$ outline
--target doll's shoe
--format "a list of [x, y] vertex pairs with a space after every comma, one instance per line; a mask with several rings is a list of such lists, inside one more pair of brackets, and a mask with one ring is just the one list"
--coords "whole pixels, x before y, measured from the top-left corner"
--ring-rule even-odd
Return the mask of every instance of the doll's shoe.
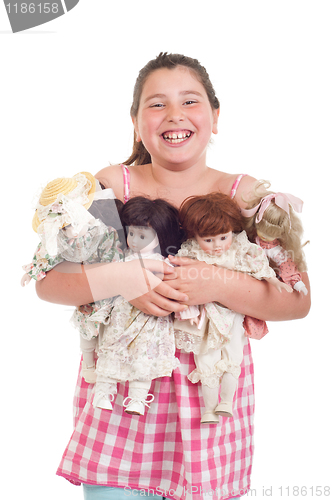
[[96, 377], [95, 369], [95, 365], [91, 366], [87, 366], [83, 361], [82, 364], [82, 375], [84, 379], [87, 383], [94, 384], [96, 381], [97, 375]]
[[233, 412], [232, 403], [230, 402], [224, 401], [226, 402], [221, 401], [215, 409], [215, 413], [224, 417], [233, 417]]
[[99, 391], [95, 393], [93, 401], [93, 407], [112, 411], [113, 410], [112, 401], [114, 400], [114, 396], [113, 394], [109, 395], [104, 394], [106, 393], [100, 392]]
[[123, 406], [125, 407], [125, 412], [132, 415], [144, 415], [145, 411], [145, 405], [148, 409], [149, 407], [149, 403], [150, 403], [154, 400], [154, 396], [152, 394], [148, 394], [145, 400], [143, 399], [127, 397], [123, 402]]
[[201, 424], [218, 424], [219, 422], [219, 416], [215, 413], [212, 411], [208, 411], [204, 413], [201, 419]]

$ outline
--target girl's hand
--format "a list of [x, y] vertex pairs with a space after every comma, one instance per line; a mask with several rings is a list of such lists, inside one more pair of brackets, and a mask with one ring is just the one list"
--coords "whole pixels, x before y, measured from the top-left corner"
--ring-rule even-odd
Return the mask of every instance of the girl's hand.
[[161, 261], [151, 260], [148, 259], [143, 261], [136, 260], [125, 263], [125, 274], [123, 277], [123, 289], [120, 295], [127, 299], [131, 304], [145, 313], [157, 316], [166, 316], [173, 312], [179, 312], [188, 307], [179, 303], [188, 300], [188, 296], [174, 289], [161, 280], [166, 276], [170, 279], [174, 279], [176, 276], [174, 268]]
[[156, 316], [166, 316], [173, 312], [181, 312], [189, 307], [181, 302], [188, 300], [188, 296], [174, 289], [164, 282], [160, 280], [160, 284], [147, 293], [129, 301], [133, 306], [139, 309], [144, 313]]
[[177, 275], [175, 279], [165, 275], [164, 280], [173, 288], [187, 295], [189, 299], [186, 303], [189, 305], [197, 305], [215, 301], [218, 294], [216, 294], [211, 279], [212, 281], [216, 274], [221, 279], [224, 270], [200, 261], [188, 258], [169, 256], [169, 260], [175, 266], [174, 271]]

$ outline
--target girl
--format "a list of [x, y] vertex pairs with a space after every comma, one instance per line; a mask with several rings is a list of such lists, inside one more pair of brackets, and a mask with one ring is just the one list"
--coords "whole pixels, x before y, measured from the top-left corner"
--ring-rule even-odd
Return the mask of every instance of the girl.
[[[232, 404], [242, 363], [245, 335], [243, 325], [244, 315], [229, 310], [216, 303], [209, 303], [199, 308], [191, 305], [191, 312], [178, 313], [174, 325], [177, 347], [194, 353], [196, 369], [189, 374], [189, 380], [195, 383], [201, 381], [205, 410], [200, 423], [219, 423], [219, 415], [226, 417], [233, 417]], [[180, 207], [179, 218], [188, 240], [182, 244], [178, 255], [195, 259], [231, 270], [245, 272], [257, 279], [265, 279], [280, 290], [284, 289], [291, 293], [292, 288], [278, 280], [263, 250], [254, 243], [250, 243], [243, 228], [242, 217], [238, 205], [226, 195], [217, 192], [208, 195], [189, 197]], [[190, 316], [195, 319], [196, 326], [193, 325]], [[219, 386], [220, 386], [220, 402], [218, 402]]]
[[[117, 382], [129, 381], [129, 392], [123, 403], [126, 412], [130, 414], [144, 415], [145, 408], [154, 398], [153, 394], [148, 394], [152, 379], [171, 375], [172, 371], [180, 364], [175, 355], [175, 349], [173, 319], [171, 315], [158, 317], [148, 315], [135, 308], [123, 297], [119, 296], [114, 300], [110, 322], [104, 329], [103, 340], [99, 350], [96, 370], [97, 378], [93, 405], [97, 407], [112, 410], [112, 402], [117, 391]], [[164, 260], [170, 252], [176, 253], [180, 247], [182, 234], [178, 220], [178, 210], [162, 199], [151, 200], [143, 197], [134, 197], [127, 202], [122, 211], [121, 216], [122, 223], [127, 229], [127, 241], [129, 249], [125, 255], [125, 261], [149, 259]]]
[[[161, 496], [183, 500], [202, 500], [201, 491], [217, 491], [217, 497], [226, 499], [237, 496], [249, 488], [253, 448], [253, 414], [254, 410], [253, 369], [250, 347], [246, 341], [232, 419], [223, 419], [220, 426], [197, 426], [202, 399], [198, 386], [190, 383], [187, 376], [195, 367], [192, 353], [176, 352], [181, 365], [171, 376], [153, 381], [151, 387], [155, 399], [150, 411], [138, 419], [129, 418], [121, 409], [126, 387], [120, 384], [112, 413], [93, 408], [91, 388], [79, 377], [75, 400], [75, 428], [57, 473], [76, 484], [85, 482], [86, 499], [95, 499], [99, 490], [108, 498], [125, 498], [128, 492], [124, 487], [154, 490]], [[241, 196], [250, 192], [255, 179], [222, 172], [206, 166], [206, 155], [212, 133], [218, 133], [219, 102], [207, 73], [197, 60], [177, 54], [160, 54], [140, 71], [135, 87], [131, 115], [135, 130], [133, 153], [125, 165], [110, 166], [99, 172], [96, 177], [105, 187], [113, 189], [116, 197], [126, 202], [135, 195], [148, 195], [153, 199], [162, 197], [177, 207], [190, 195], [208, 194], [216, 190], [232, 196], [242, 208], [247, 208]], [[44, 300], [68, 304], [80, 304], [120, 294], [145, 313], [160, 316], [184, 310], [189, 306], [217, 301], [230, 309], [262, 319], [281, 320], [304, 317], [310, 308], [310, 294], [300, 300], [296, 294], [280, 294], [270, 283], [256, 280], [246, 274], [220, 269], [217, 275], [214, 266], [190, 259], [169, 257], [178, 267], [173, 269], [156, 261], [144, 260], [148, 287], [138, 261], [105, 264], [101, 267], [86, 266], [83, 273], [61, 273], [54, 269], [37, 286], [37, 294]], [[301, 278], [308, 285], [306, 273]]]
[[[38, 282], [46, 277], [46, 273], [65, 260], [69, 262], [83, 262], [88, 265], [98, 262], [108, 262], [121, 260], [122, 252], [117, 231], [113, 226], [121, 226], [117, 209], [119, 202], [114, 200], [114, 193], [110, 190], [101, 191], [93, 176], [87, 172], [82, 172], [70, 178], [58, 178], [48, 183], [40, 195], [36, 208], [32, 224], [33, 228], [38, 234], [41, 240], [30, 264], [23, 266], [25, 273], [21, 281], [23, 287], [33, 278]], [[112, 305], [112, 299], [105, 299], [95, 303], [91, 303], [77, 307], [71, 321], [80, 333], [80, 345], [83, 356], [82, 374], [86, 382], [94, 383], [96, 379], [95, 370], [95, 350], [101, 324], [108, 321]], [[94, 214], [100, 216], [98, 209], [100, 202], [108, 207], [108, 217], [95, 218]], [[102, 221], [107, 222], [107, 227]]]

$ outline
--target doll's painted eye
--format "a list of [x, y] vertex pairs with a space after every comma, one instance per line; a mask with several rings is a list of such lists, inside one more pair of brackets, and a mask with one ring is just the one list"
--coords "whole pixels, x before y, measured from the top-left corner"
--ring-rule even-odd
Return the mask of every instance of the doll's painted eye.
[[146, 238], [144, 237], [146, 236], [142, 235], [141, 234], [140, 239], [144, 240]]

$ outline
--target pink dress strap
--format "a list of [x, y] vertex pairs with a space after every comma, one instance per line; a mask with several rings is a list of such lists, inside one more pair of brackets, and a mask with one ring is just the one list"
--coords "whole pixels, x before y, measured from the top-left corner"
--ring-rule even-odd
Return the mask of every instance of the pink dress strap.
[[130, 174], [129, 170], [127, 166], [123, 164], [121, 164], [121, 166], [123, 171], [124, 191], [124, 203], [125, 203], [129, 200], [130, 196]]
[[230, 196], [232, 200], [235, 197], [238, 187], [242, 178], [246, 176], [248, 174], [240, 174], [236, 179], [232, 187]]

